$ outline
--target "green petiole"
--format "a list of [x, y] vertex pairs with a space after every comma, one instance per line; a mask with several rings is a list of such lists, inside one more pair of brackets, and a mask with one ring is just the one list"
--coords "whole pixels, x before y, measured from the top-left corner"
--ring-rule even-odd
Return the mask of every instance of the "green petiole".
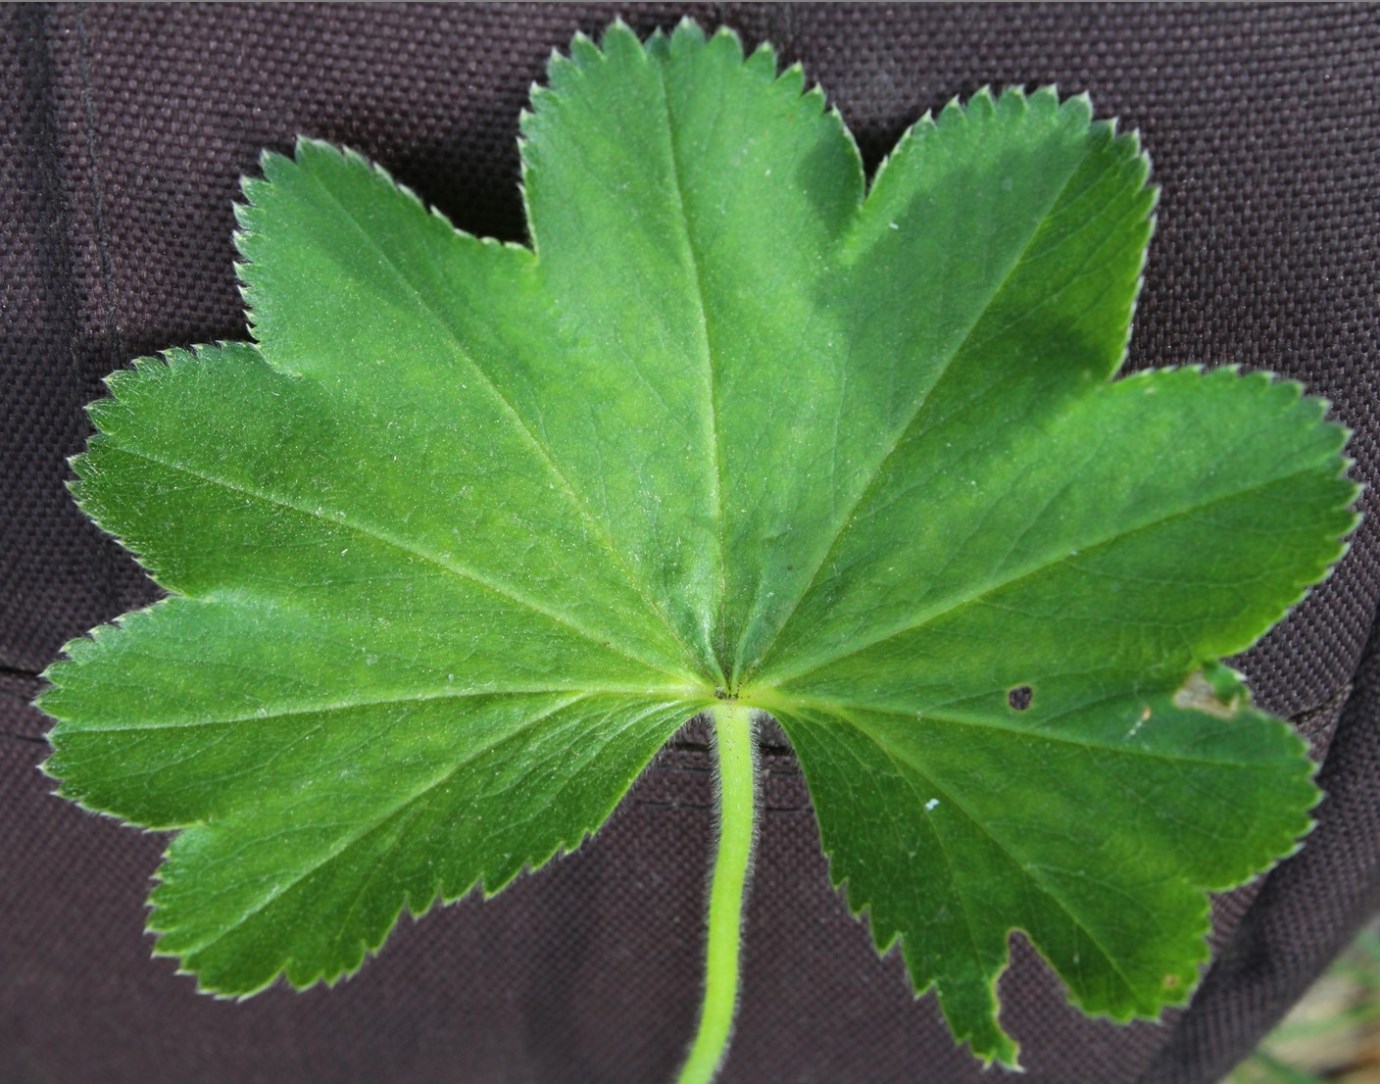
[[743, 914], [756, 829], [756, 755], [751, 708], [728, 702], [711, 710], [717, 758], [718, 831], [710, 885], [704, 993], [697, 1033], [678, 1079], [679, 1084], [709, 1084], [722, 1064], [730, 1042], [738, 995]]

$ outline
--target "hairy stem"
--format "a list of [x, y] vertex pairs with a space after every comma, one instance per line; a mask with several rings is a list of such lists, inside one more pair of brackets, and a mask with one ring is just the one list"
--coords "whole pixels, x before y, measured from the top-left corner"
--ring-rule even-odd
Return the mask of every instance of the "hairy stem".
[[697, 1033], [679, 1077], [679, 1084], [709, 1084], [723, 1062], [730, 1042], [738, 995], [743, 915], [756, 827], [756, 752], [750, 708], [727, 702], [711, 711], [717, 758], [718, 831], [710, 885], [704, 994]]

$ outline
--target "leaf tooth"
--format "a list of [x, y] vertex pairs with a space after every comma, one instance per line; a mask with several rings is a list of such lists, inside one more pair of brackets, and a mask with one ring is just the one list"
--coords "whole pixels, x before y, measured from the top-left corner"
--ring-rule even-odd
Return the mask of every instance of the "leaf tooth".
[[553, 81], [547, 85], [533, 83], [529, 92], [529, 108], [524, 108], [519, 115], [519, 150], [524, 166], [528, 164], [533, 141], [540, 132], [543, 125], [553, 117], [558, 117], [569, 94], [575, 91], [572, 80]]
[[308, 137], [300, 136], [295, 140], [293, 152], [291, 155], [269, 150], [265, 151], [260, 157], [259, 166], [266, 185], [271, 185], [277, 178], [290, 172], [295, 166], [295, 159], [304, 143], [308, 142]]
[[626, 50], [630, 54], [642, 54], [645, 60], [644, 47], [637, 33], [621, 16], [617, 16], [601, 35], [600, 43], [604, 58], [612, 56], [614, 52]]
[[[1027, 95], [1023, 87], [1019, 85], [1011, 85], [1003, 88], [996, 94], [994, 107], [997, 117], [1013, 123], [1020, 123], [1032, 114], [1038, 117], [1042, 115], [1051, 116], [1058, 112], [1059, 104], [1056, 96], [1038, 91], [1033, 95]], [[981, 89], [988, 90], [990, 99], [992, 91], [989, 86]]]
[[[764, 71], [769, 72], [773, 78], [778, 78], [779, 60], [775, 50], [769, 42], [762, 42], [745, 57], [744, 64], [755, 69], [760, 67]], [[798, 66], [798, 62], [785, 70]]]
[[[901, 956], [915, 997], [920, 998], [932, 992], [939, 996], [941, 992], [938, 975], [919, 975], [919, 965], [914, 963], [910, 940], [893, 924], [886, 922], [887, 930], [875, 914], [873, 902], [863, 897], [846, 875], [841, 877], [836, 874], [834, 854], [826, 849], [825, 853], [830, 881], [843, 897], [845, 905], [853, 919], [864, 924], [877, 954], [882, 958], [896, 951]], [[1001, 1001], [997, 994], [997, 984], [1010, 966], [1010, 933], [1018, 931], [1013, 929], [1008, 933], [999, 967], [986, 980], [997, 1014], [992, 1021], [1009, 1048], [989, 1054], [978, 1052], [973, 1045], [974, 1032], [970, 1030], [960, 1032], [950, 1027], [956, 1041], [968, 1045], [971, 1052], [987, 1066], [996, 1059], [1009, 1069], [1019, 1071], [1019, 1046], [1007, 1033], [1000, 1020]]]
[[[936, 120], [936, 126], [942, 128], [967, 127], [974, 112], [993, 112], [996, 108], [990, 85], [982, 85], [968, 100], [966, 107], [961, 97], [956, 95], [949, 99], [941, 109]], [[909, 133], [908, 131], [898, 143], [896, 149], [899, 150]]]
[[[785, 92], [800, 97], [808, 97], [805, 85], [806, 81], [803, 65], [798, 61], [791, 64], [774, 76], [775, 85]], [[820, 96], [821, 102], [823, 98], [822, 92]]]
[[241, 179], [241, 190], [244, 200], [234, 202], [232, 209], [238, 228], [232, 232], [232, 240], [237, 251], [243, 253], [243, 242], [252, 238], [257, 229], [256, 223], [259, 213], [260, 196], [268, 188], [267, 182], [260, 178], [246, 176]]
[[[569, 47], [569, 61], [576, 69], [604, 63], [606, 59], [605, 53], [588, 35], [577, 31], [572, 40]], [[610, 27], [610, 32], [606, 32], [604, 39], [604, 46], [606, 50], [614, 27]]]
[[[261, 170], [267, 169], [268, 164], [276, 160], [289, 161], [289, 155], [266, 146], [260, 153], [258, 157], [259, 166]], [[298, 136], [294, 143], [298, 142], [302, 137]]]
[[1109, 125], [1107, 121], [1093, 121], [1094, 111], [1090, 95], [1086, 89], [1060, 99], [1057, 84], [1050, 84], [1039, 88], [1033, 97], [1046, 98], [1057, 106], [1058, 110], [1075, 116], [1080, 123], [1092, 127], [1098, 124]]
[[233, 261], [233, 269], [236, 280], [236, 290], [248, 306], [251, 289], [246, 280], [246, 274], [250, 265], [250, 261], [243, 259]]
[[[677, 24], [676, 33], [702, 41], [706, 40], [706, 35], [704, 30], [697, 20], [688, 15], [682, 17]], [[709, 38], [710, 42], [722, 39], [731, 40], [741, 53], [742, 49], [741, 37], [732, 26], [720, 25]], [[763, 43], [763, 47], [774, 56], [774, 50], [769, 43]]]
[[[884, 156], [870, 179], [867, 195], [875, 188], [884, 174], [898, 155], [910, 142], [922, 137], [922, 134], [937, 129], [937, 123], [933, 110], [927, 109], [902, 135]], [[843, 119], [835, 108], [834, 113], [842, 125]], [[850, 139], [854, 138], [850, 130]]]
[[841, 116], [829, 106], [825, 92], [819, 84], [815, 82], [802, 95], [802, 101], [814, 107], [817, 111], [816, 116], [834, 119]]
[[[659, 51], [667, 47], [668, 35], [663, 27], [657, 26], [652, 31], [642, 42], [642, 48], [652, 55], [657, 55]], [[629, 30], [636, 38], [638, 34], [624, 23], [624, 28]], [[622, 22], [619, 17], [615, 22]]]

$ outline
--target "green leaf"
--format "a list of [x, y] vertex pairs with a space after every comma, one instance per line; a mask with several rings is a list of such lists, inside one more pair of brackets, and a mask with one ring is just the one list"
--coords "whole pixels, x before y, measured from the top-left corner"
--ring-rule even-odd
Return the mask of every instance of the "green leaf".
[[1303, 741], [1253, 706], [1239, 677], [1216, 661], [1246, 648], [1328, 571], [1354, 521], [1341, 429], [1324, 421], [1325, 404], [1263, 374], [1167, 369], [1111, 380], [1123, 360], [1155, 201], [1136, 139], [1092, 118], [1087, 98], [986, 91], [918, 122], [868, 188], [849, 132], [798, 70], [689, 24], [642, 44], [621, 24], [555, 60], [521, 127], [531, 249], [469, 238], [357, 155], [306, 139], [246, 184], [238, 242], [255, 343], [178, 351], [111, 377], [75, 490], [86, 512], [139, 556], [171, 597], [69, 645], [41, 705], [58, 720], [48, 767], [66, 796], [148, 828], [179, 829], [153, 896], [151, 927], [208, 991], [247, 995], [282, 975], [298, 986], [352, 972], [407, 909], [501, 887], [598, 828], [657, 749], [688, 718], [728, 698], [777, 717], [800, 755], [835, 876], [883, 949], [898, 942], [917, 991], [932, 988], [954, 1032], [983, 1060], [1016, 1061], [994, 994], [1014, 929], [1031, 939], [1085, 1010], [1127, 1020], [1187, 1000], [1207, 953], [1208, 893], [1242, 883], [1296, 846], [1317, 796]]

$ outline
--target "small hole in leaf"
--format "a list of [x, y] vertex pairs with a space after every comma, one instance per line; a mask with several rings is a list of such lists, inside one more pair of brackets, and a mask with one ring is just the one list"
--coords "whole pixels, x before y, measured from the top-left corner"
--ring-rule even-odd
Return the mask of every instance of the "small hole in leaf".
[[1021, 685], [1013, 688], [1007, 694], [1008, 705], [1015, 711], [1026, 711], [1030, 706], [1033, 699], [1033, 688], [1028, 685]]

